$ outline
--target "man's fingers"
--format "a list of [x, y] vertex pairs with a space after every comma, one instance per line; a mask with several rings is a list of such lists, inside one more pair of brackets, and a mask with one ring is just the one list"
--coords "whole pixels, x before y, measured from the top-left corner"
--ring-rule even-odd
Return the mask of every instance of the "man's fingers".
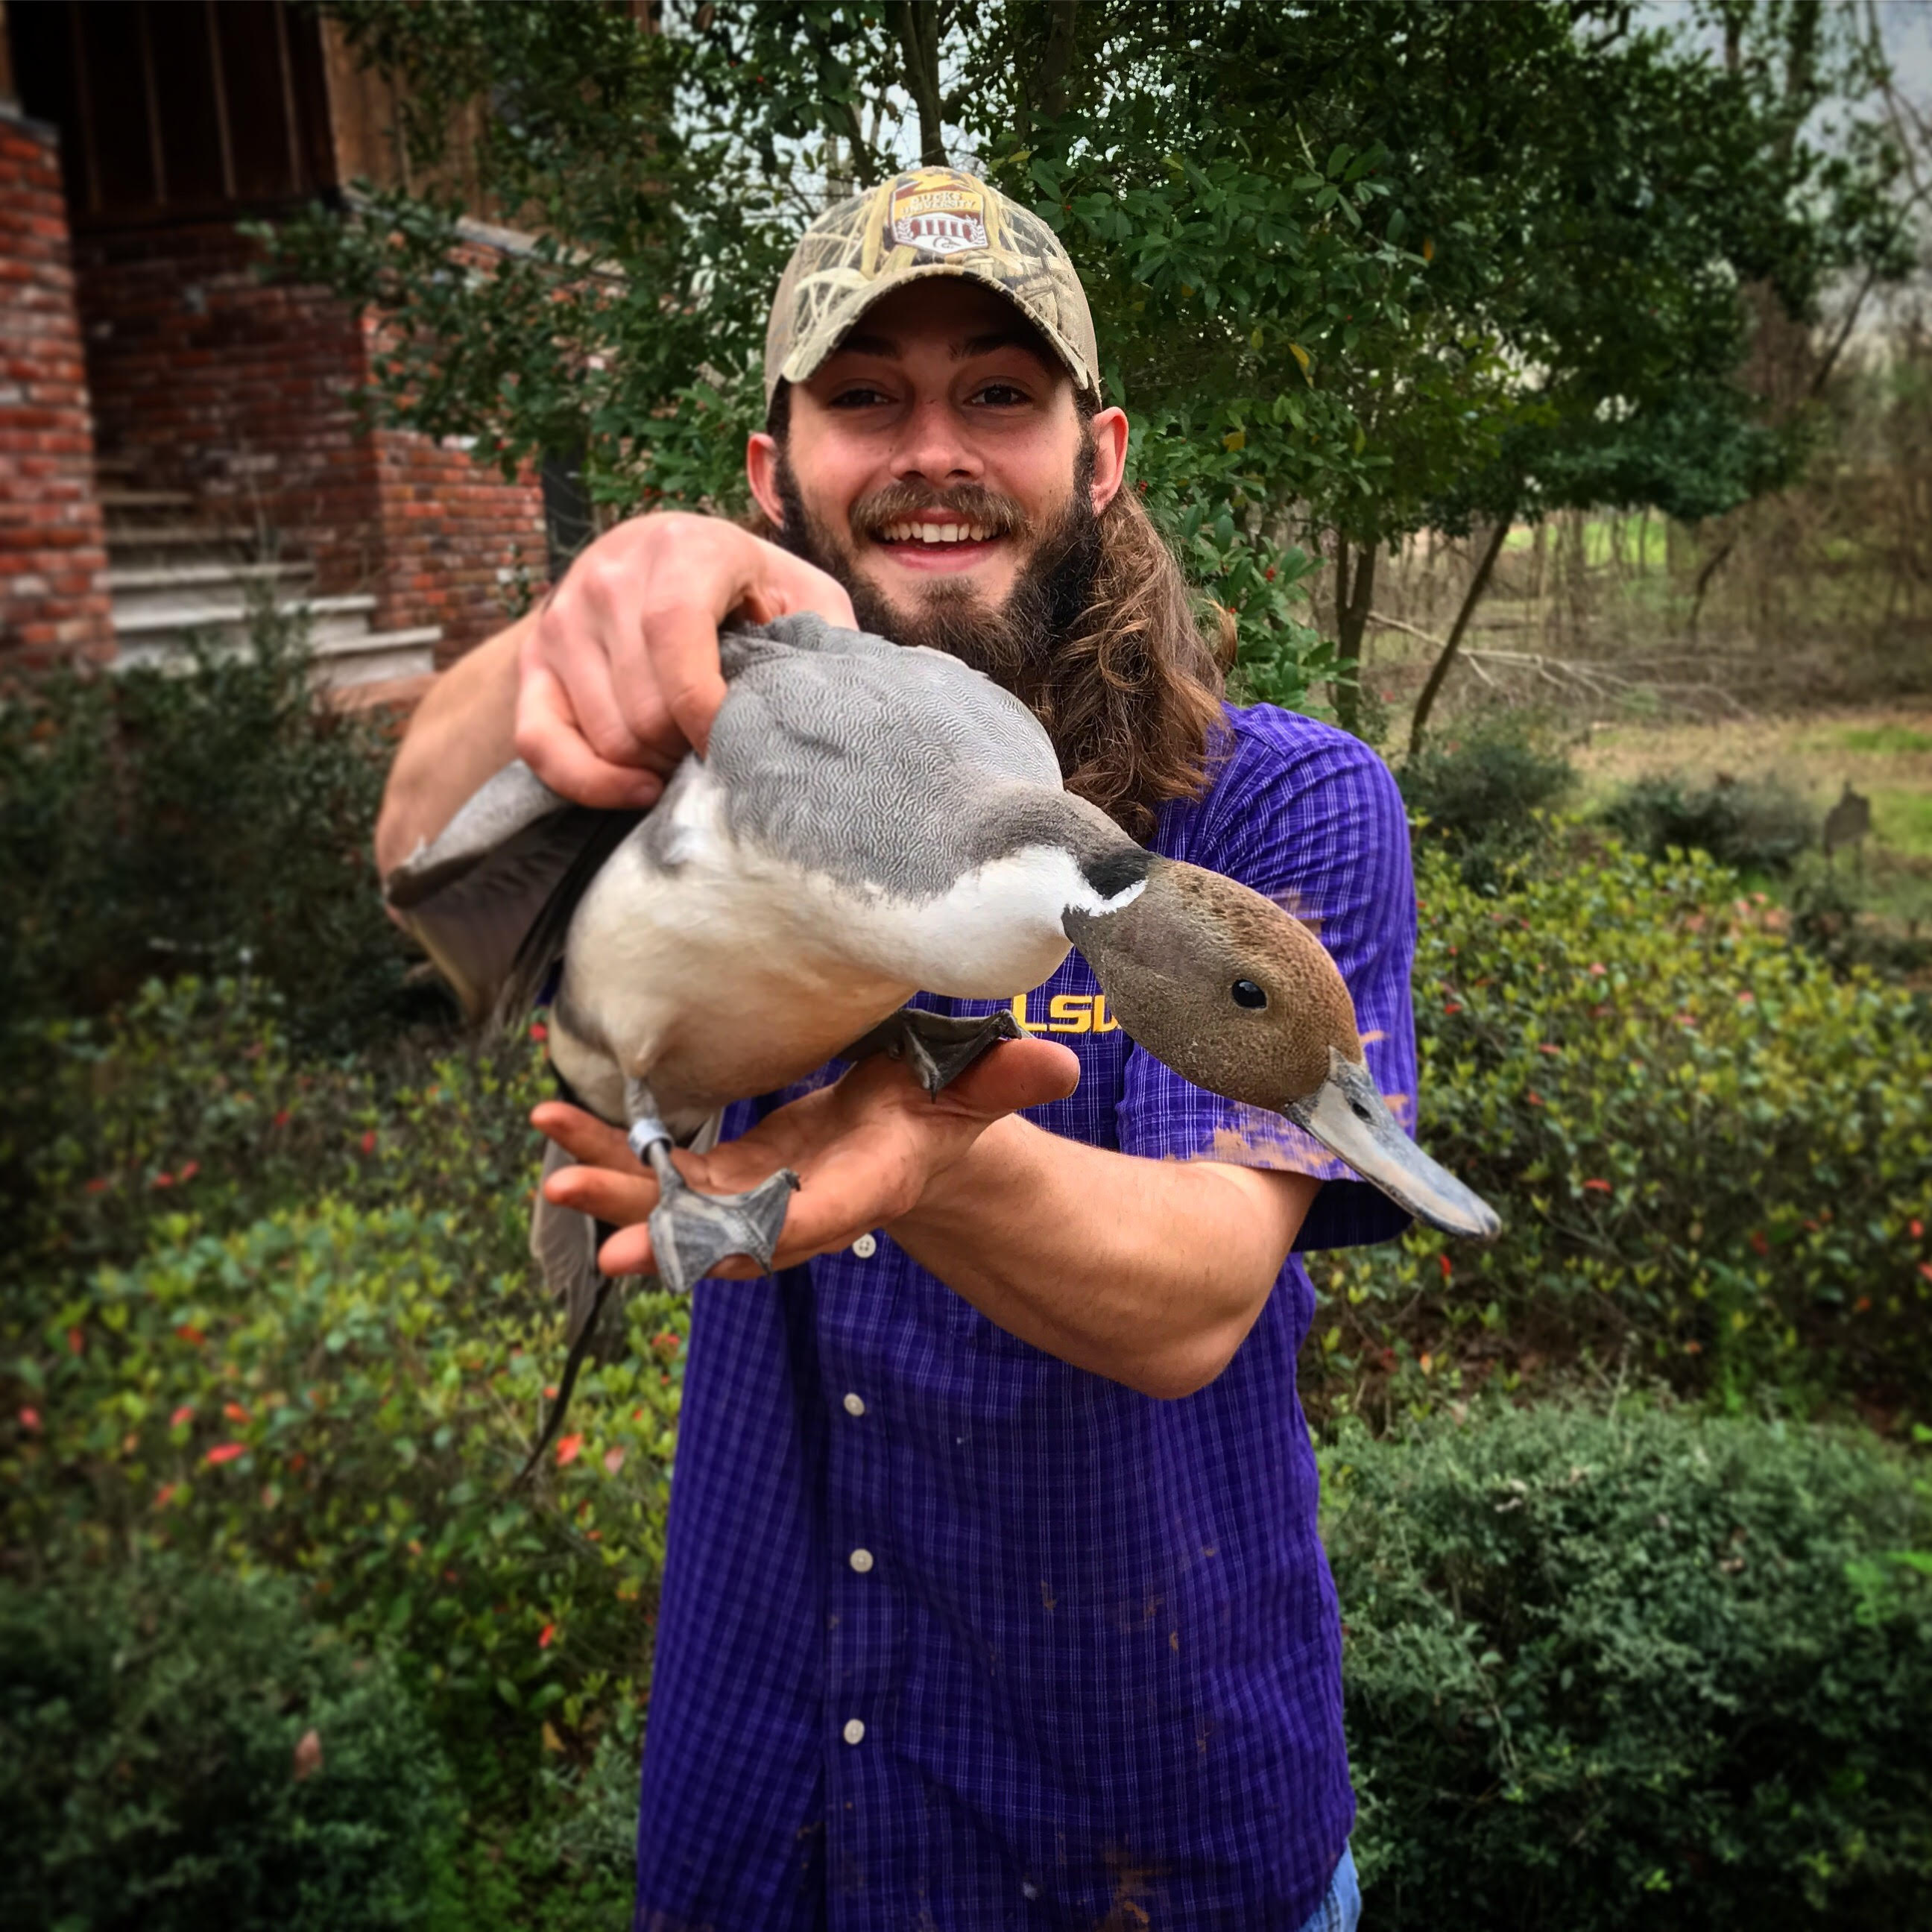
[[955, 1105], [990, 1119], [1066, 1098], [1076, 1090], [1081, 1075], [1078, 1057], [1069, 1047], [1046, 1040], [1029, 1038], [1002, 1042], [983, 1056], [943, 1092], [942, 1099], [950, 1098]]
[[532, 1124], [591, 1170], [605, 1169], [629, 1178], [647, 1174], [649, 1171], [632, 1154], [624, 1132], [575, 1106], [561, 1101], [548, 1101], [536, 1106], [530, 1117]]
[[1008, 1114], [1066, 1097], [1078, 1088], [1079, 1061], [1070, 1048], [1046, 1040], [1028, 1038], [1000, 1042], [930, 1100], [903, 1064], [882, 1056], [862, 1062], [846, 1076], [842, 1084], [854, 1102], [866, 1102], [890, 1089], [898, 1095], [902, 1104], [923, 1112], [930, 1108], [984, 1124]]
[[754, 585], [746, 591], [737, 608], [746, 622], [755, 625], [766, 625], [778, 616], [788, 614], [791, 607], [790, 600], [779, 586], [770, 584]]
[[663, 794], [664, 780], [655, 772], [606, 760], [598, 754], [578, 728], [568, 696], [554, 674], [541, 664], [527, 668], [520, 686], [514, 742], [518, 756], [553, 790], [578, 803], [608, 809], [649, 808]]
[[598, 1264], [600, 1272], [608, 1276], [655, 1274], [657, 1264], [646, 1222], [640, 1221], [636, 1225], [621, 1227], [598, 1251]]
[[[715, 612], [680, 604], [646, 612], [644, 619], [645, 649], [634, 657], [626, 657], [620, 671], [619, 703], [625, 705], [643, 700], [642, 674], [648, 668], [651, 700], [664, 706], [683, 739], [701, 752], [707, 746], [710, 730], [727, 693], [720, 666], [717, 626], [727, 611]], [[741, 601], [734, 586], [726, 611]]]

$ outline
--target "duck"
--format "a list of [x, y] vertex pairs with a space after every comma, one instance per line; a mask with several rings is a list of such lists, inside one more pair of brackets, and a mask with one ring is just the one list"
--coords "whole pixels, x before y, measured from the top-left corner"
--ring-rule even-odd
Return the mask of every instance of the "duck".
[[[386, 879], [386, 899], [476, 1018], [520, 1022], [548, 992], [547, 1052], [566, 1095], [616, 1127], [661, 1186], [649, 1228], [663, 1285], [683, 1293], [728, 1256], [747, 1256], [769, 1272], [799, 1176], [787, 1168], [742, 1194], [707, 1195], [688, 1184], [670, 1158], [674, 1148], [706, 1148], [731, 1102], [784, 1088], [831, 1061], [890, 1054], [935, 1094], [1017, 1028], [1008, 1002], [1040, 984], [1078, 948], [1127, 1036], [1183, 1077], [1228, 1100], [1284, 1114], [1416, 1218], [1450, 1234], [1488, 1241], [1500, 1231], [1495, 1212], [1402, 1130], [1369, 1074], [1351, 996], [1334, 962], [1306, 924], [1235, 880], [1144, 849], [1097, 808], [1067, 791], [1046, 730], [1022, 701], [954, 656], [837, 627], [803, 612], [723, 633], [719, 658], [728, 691], [703, 753], [690, 752], [649, 811], [593, 809], [562, 799], [519, 760], [501, 770]], [[597, 1278], [595, 1229], [538, 1192], [532, 1249], [581, 1334]], [[1002, 1004], [988, 1017], [932, 1015], [908, 1004], [919, 992]]]

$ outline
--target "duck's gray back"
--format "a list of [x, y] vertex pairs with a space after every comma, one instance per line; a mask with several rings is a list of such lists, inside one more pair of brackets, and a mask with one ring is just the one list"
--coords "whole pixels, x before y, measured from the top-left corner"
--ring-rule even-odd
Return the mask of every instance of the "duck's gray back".
[[730, 830], [802, 867], [914, 900], [941, 895], [968, 869], [1034, 842], [1066, 838], [1066, 802], [1057, 758], [1046, 730], [1021, 701], [953, 657], [832, 627], [806, 613], [724, 638], [721, 658], [730, 691], [712, 732], [705, 761], [722, 788]]

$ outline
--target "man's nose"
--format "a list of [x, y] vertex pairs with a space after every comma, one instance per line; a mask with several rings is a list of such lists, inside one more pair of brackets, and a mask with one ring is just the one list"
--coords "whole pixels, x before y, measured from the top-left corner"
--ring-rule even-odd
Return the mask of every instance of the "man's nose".
[[891, 463], [894, 479], [905, 482], [918, 480], [940, 485], [980, 480], [984, 466], [950, 400], [944, 397], [921, 399], [904, 419]]

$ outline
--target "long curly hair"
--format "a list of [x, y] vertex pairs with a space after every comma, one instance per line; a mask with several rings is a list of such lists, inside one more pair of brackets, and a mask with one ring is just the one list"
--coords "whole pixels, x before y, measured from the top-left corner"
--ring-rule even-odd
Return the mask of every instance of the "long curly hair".
[[1120, 491], [1099, 516], [1099, 560], [1087, 607], [1048, 658], [1030, 662], [1012, 688], [1045, 724], [1054, 744], [1067, 789], [1100, 807], [1136, 839], [1148, 837], [1162, 804], [1202, 794], [1226, 725], [1222, 704], [1226, 664], [1232, 656], [1233, 619], [1216, 607], [1220, 647], [1211, 649], [1196, 618], [1195, 604], [1174, 556], [1130, 487]]
[[[1232, 614], [1210, 605], [1217, 634], [1211, 645], [1197, 617], [1196, 607], [1177, 559], [1131, 486], [1121, 488], [1099, 515], [1072, 518], [1075, 528], [1048, 534], [1041, 552], [1060, 561], [1056, 579], [1014, 621], [1022, 633], [988, 647], [983, 627], [954, 640], [943, 624], [918, 640], [950, 649], [992, 676], [1024, 701], [1048, 730], [1067, 789], [1104, 811], [1136, 839], [1150, 836], [1160, 808], [1168, 801], [1199, 797], [1226, 734], [1223, 694], [1235, 640]], [[830, 568], [838, 560], [818, 552], [800, 529], [782, 530], [754, 510], [752, 529]], [[789, 438], [789, 384], [780, 382], [766, 422], [784, 458]], [[883, 628], [875, 599], [848, 580], [862, 620]], [[1075, 481], [1076, 502], [1091, 473], [1091, 436], [1086, 437]], [[796, 502], [796, 484], [781, 460], [782, 488]]]

